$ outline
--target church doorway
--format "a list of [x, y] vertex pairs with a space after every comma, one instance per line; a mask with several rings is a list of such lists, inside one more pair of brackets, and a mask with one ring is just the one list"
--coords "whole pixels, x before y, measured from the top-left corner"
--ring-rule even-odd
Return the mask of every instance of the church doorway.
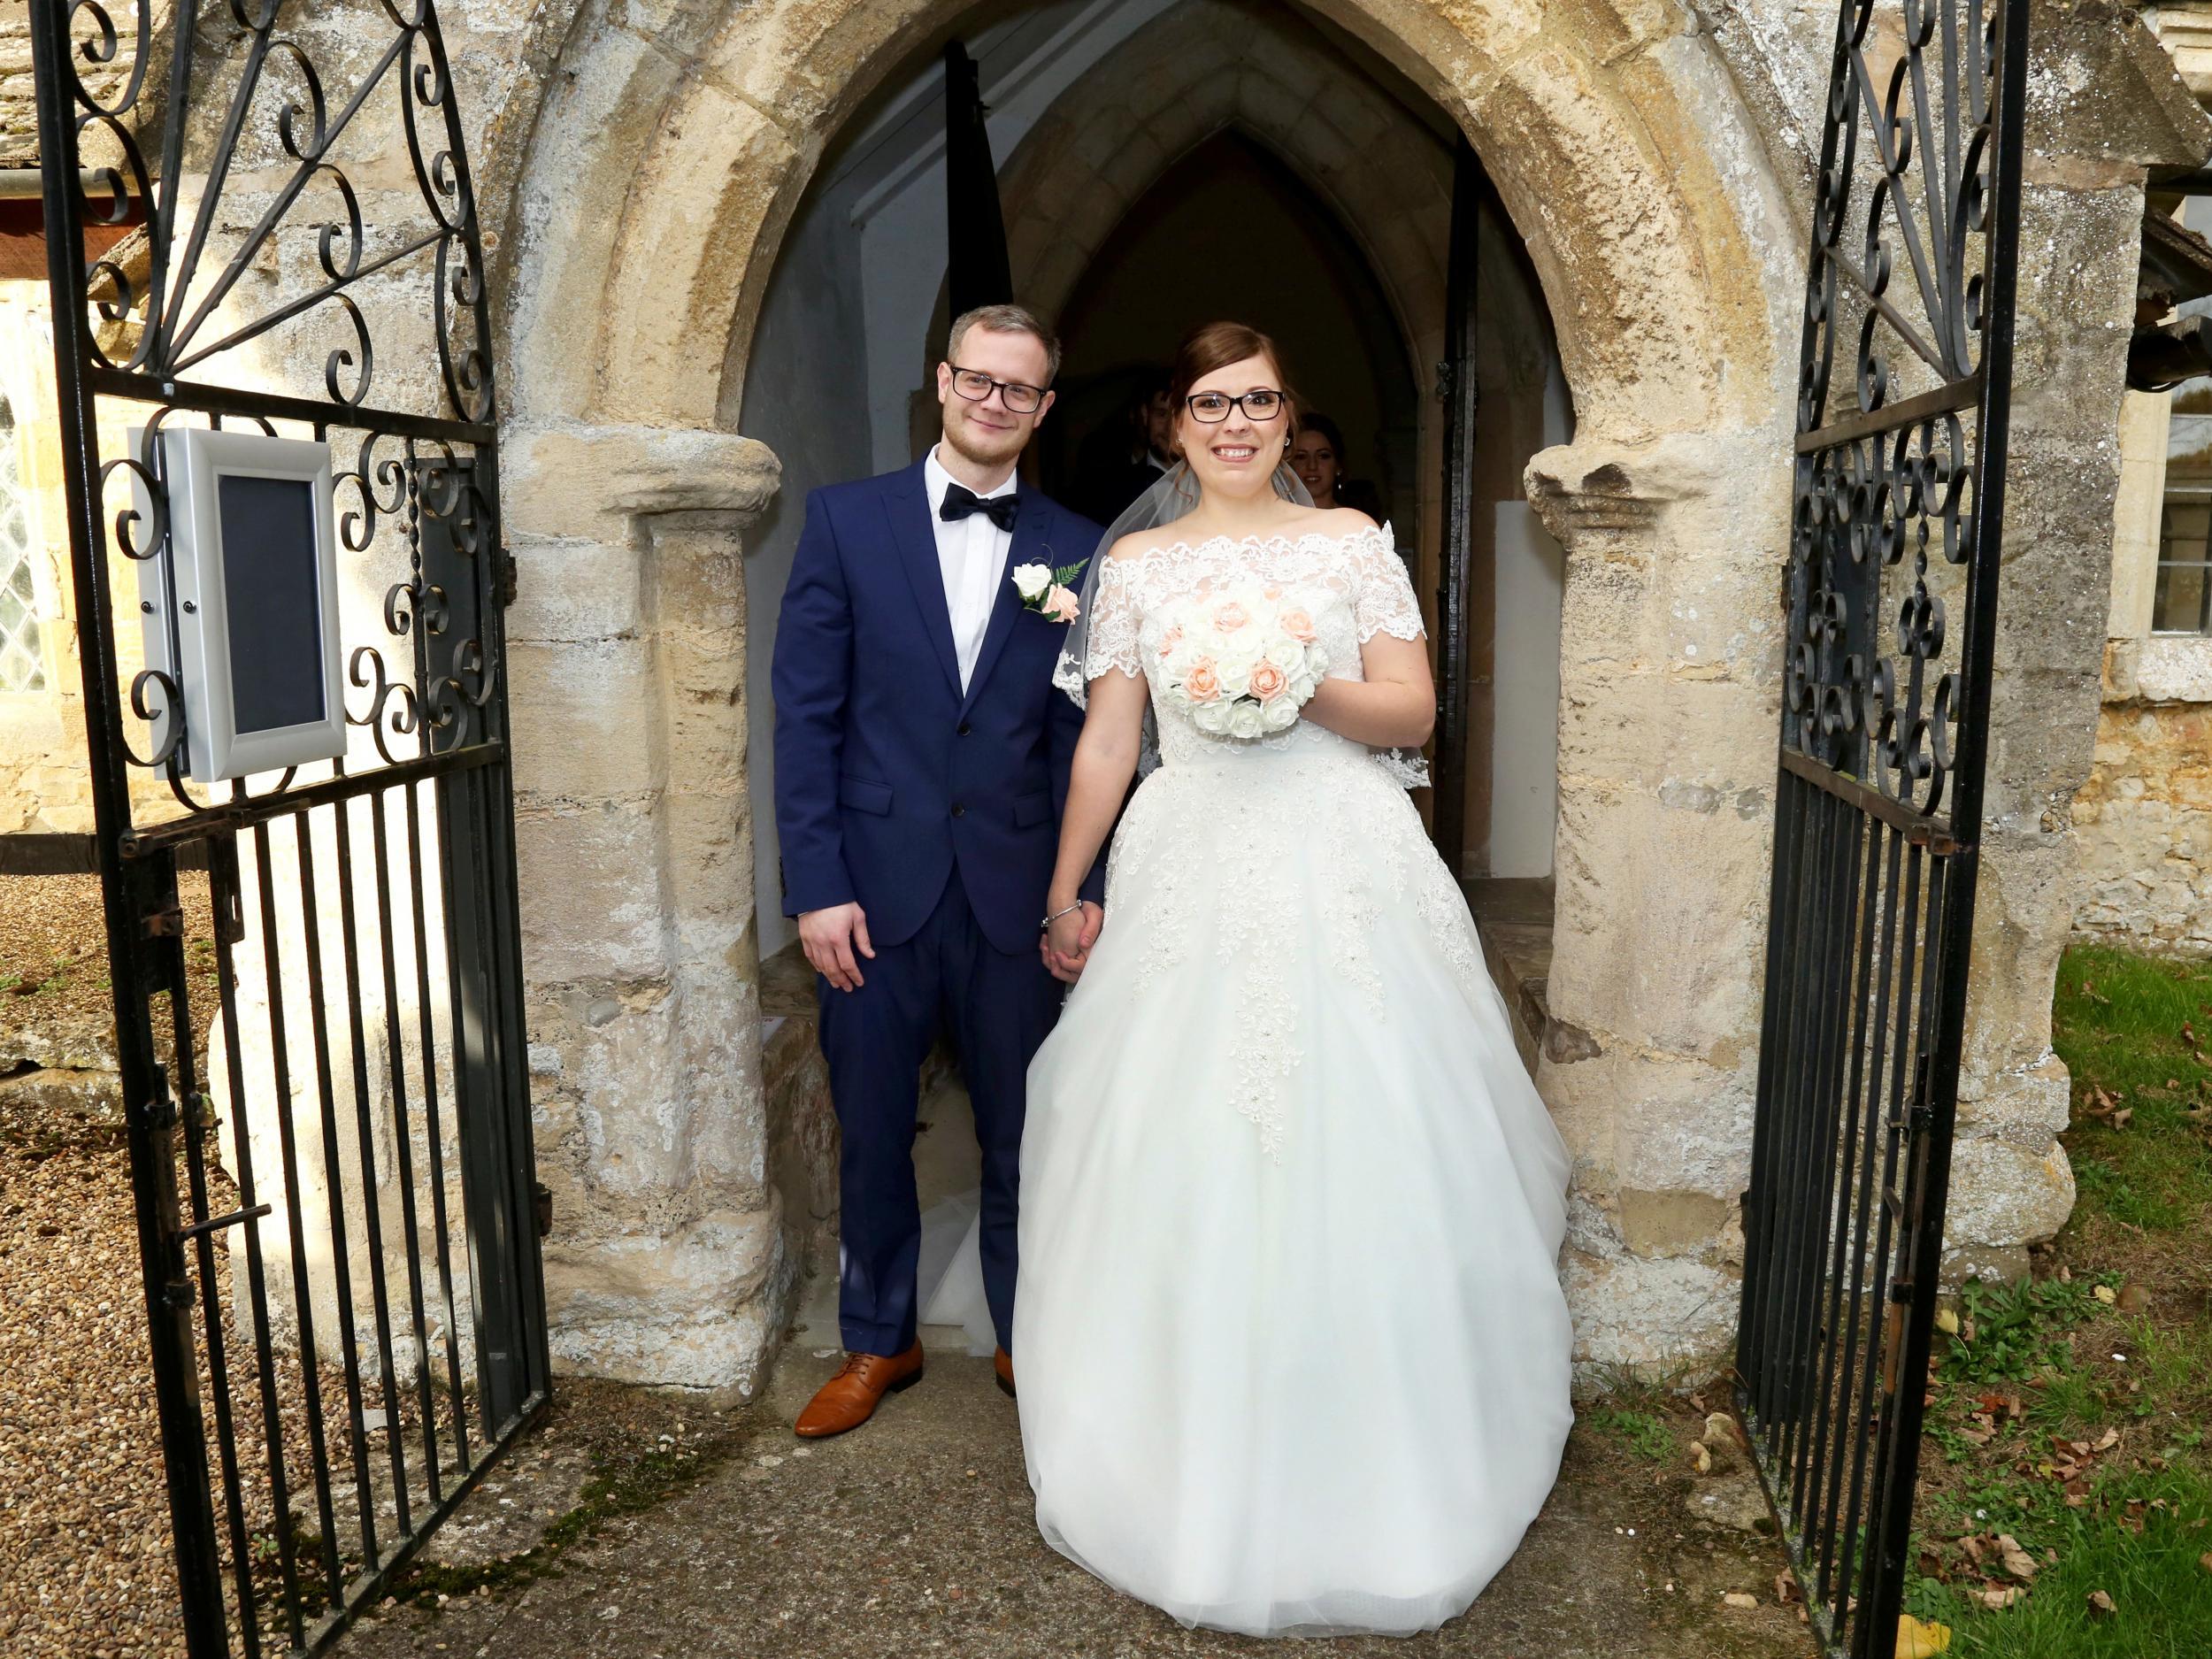
[[[1024, 465], [1027, 477], [1060, 500], [1104, 515], [1099, 473], [1134, 458], [1130, 411], [1188, 326], [1225, 314], [1254, 323], [1280, 341], [1306, 402], [1337, 428], [1360, 500], [1391, 523], [1439, 640], [1448, 509], [1441, 362], [1446, 348], [1456, 129], [1430, 98], [1358, 40], [1300, 9], [1237, 0], [1123, 0], [1118, 5], [1034, 5], [954, 27], [978, 68], [1017, 298], [1056, 321], [1066, 348], [1056, 406]], [[933, 373], [947, 328], [946, 75], [941, 39], [924, 43], [839, 132], [793, 218], [766, 288], [748, 357], [739, 419], [782, 460], [781, 492], [747, 541], [749, 747], [760, 947], [764, 957], [788, 945], [773, 827], [772, 703], [767, 684], [776, 618], [810, 488], [911, 464], [936, 436]], [[1465, 503], [1462, 682], [1467, 717], [1438, 774], [1464, 797], [1448, 858], [1465, 878], [1548, 881], [1555, 820], [1561, 551], [1528, 506], [1521, 473], [1532, 454], [1572, 437], [1574, 418], [1550, 317], [1520, 236], [1486, 195], [1474, 263], [1471, 355], [1480, 387], [1476, 441], [1453, 499]]]

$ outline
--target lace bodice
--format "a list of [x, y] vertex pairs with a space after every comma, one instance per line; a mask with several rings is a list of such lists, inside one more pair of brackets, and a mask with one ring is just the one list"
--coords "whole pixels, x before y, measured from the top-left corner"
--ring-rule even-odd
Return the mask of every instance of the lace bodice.
[[[1328, 659], [1328, 677], [1362, 679], [1360, 646], [1380, 632], [1408, 641], [1424, 637], [1424, 625], [1412, 586], [1387, 529], [1362, 528], [1346, 536], [1325, 534], [1177, 542], [1106, 562], [1094, 592], [1087, 660], [1080, 667], [1063, 658], [1063, 684], [1072, 692], [1110, 672], [1144, 677], [1154, 691], [1162, 759], [1169, 764], [1280, 750], [1298, 745], [1362, 748], [1309, 720], [1300, 720], [1278, 735], [1248, 740], [1208, 734], [1157, 695], [1164, 637], [1188, 611], [1233, 582], [1257, 579], [1306, 607]], [[1402, 774], [1403, 760], [1380, 755], [1409, 785], [1425, 780]]]

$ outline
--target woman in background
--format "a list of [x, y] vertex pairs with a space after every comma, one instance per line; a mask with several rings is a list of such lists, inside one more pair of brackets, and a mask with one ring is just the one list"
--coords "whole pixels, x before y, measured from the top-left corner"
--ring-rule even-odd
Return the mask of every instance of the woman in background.
[[1347, 450], [1340, 426], [1325, 414], [1301, 412], [1290, 454], [1290, 464], [1318, 508], [1346, 507], [1361, 511], [1379, 524], [1386, 519], [1379, 492], [1371, 482], [1345, 477]]

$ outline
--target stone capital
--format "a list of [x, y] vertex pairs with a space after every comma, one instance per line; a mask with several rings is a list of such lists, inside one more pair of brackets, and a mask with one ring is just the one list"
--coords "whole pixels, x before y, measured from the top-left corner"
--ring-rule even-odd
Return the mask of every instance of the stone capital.
[[1594, 547], [1640, 539], [1655, 527], [1663, 508], [1672, 503], [1705, 496], [1717, 487], [1724, 465], [1717, 441], [1701, 434], [1676, 434], [1634, 445], [1579, 441], [1543, 449], [1532, 457], [1524, 472], [1525, 488], [1539, 518], [1570, 556]]
[[505, 442], [508, 516], [516, 529], [543, 537], [618, 541], [631, 538], [643, 521], [671, 514], [712, 514], [725, 518], [725, 527], [742, 530], [766, 508], [780, 487], [780, 461], [765, 444], [721, 429], [565, 424], [511, 428]]

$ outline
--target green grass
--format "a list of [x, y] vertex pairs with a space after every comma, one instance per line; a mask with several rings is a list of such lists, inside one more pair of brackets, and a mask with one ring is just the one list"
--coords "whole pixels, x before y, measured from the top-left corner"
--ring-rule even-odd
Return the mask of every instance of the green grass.
[[[2080, 1192], [2075, 1213], [2027, 1285], [1970, 1285], [1961, 1297], [1959, 1336], [1939, 1343], [1926, 1432], [1943, 1458], [1924, 1458], [1908, 1611], [1953, 1628], [1951, 1654], [1963, 1659], [2206, 1659], [2212, 1647], [2212, 962], [2148, 959], [2103, 948], [2075, 948], [2062, 960], [2054, 1006], [2054, 1045], [2073, 1075], [2073, 1125], [2063, 1137]], [[2008, 1533], [2039, 1564], [2024, 1598], [2007, 1609], [1986, 1608], [1977, 1592], [2013, 1580], [1990, 1558], [1977, 1565], [1966, 1544]], [[2118, 1440], [2085, 1459], [2053, 1442], [2101, 1443], [2110, 1431]], [[2111, 1597], [2109, 1616], [2091, 1607], [2093, 1591]]]
[[[2212, 1481], [2193, 1467], [2132, 1471], [2100, 1480], [2079, 1509], [2016, 1483], [1978, 1494], [1985, 1531], [2011, 1533], [2041, 1564], [2024, 1600], [1999, 1612], [1970, 1601], [1959, 1586], [1921, 1578], [1908, 1593], [1908, 1611], [1953, 1627], [1955, 1659], [2200, 1659], [2212, 1645], [2212, 1574], [2200, 1560], [2212, 1547]], [[2089, 1597], [2099, 1590], [2112, 1598], [2115, 1612], [2104, 1617], [2092, 1610]]]
[[1585, 1421], [1593, 1427], [1621, 1441], [1637, 1455], [1655, 1462], [1672, 1460], [1681, 1448], [1674, 1431], [1656, 1415], [1647, 1411], [1616, 1405], [1598, 1408], [1585, 1414]]

